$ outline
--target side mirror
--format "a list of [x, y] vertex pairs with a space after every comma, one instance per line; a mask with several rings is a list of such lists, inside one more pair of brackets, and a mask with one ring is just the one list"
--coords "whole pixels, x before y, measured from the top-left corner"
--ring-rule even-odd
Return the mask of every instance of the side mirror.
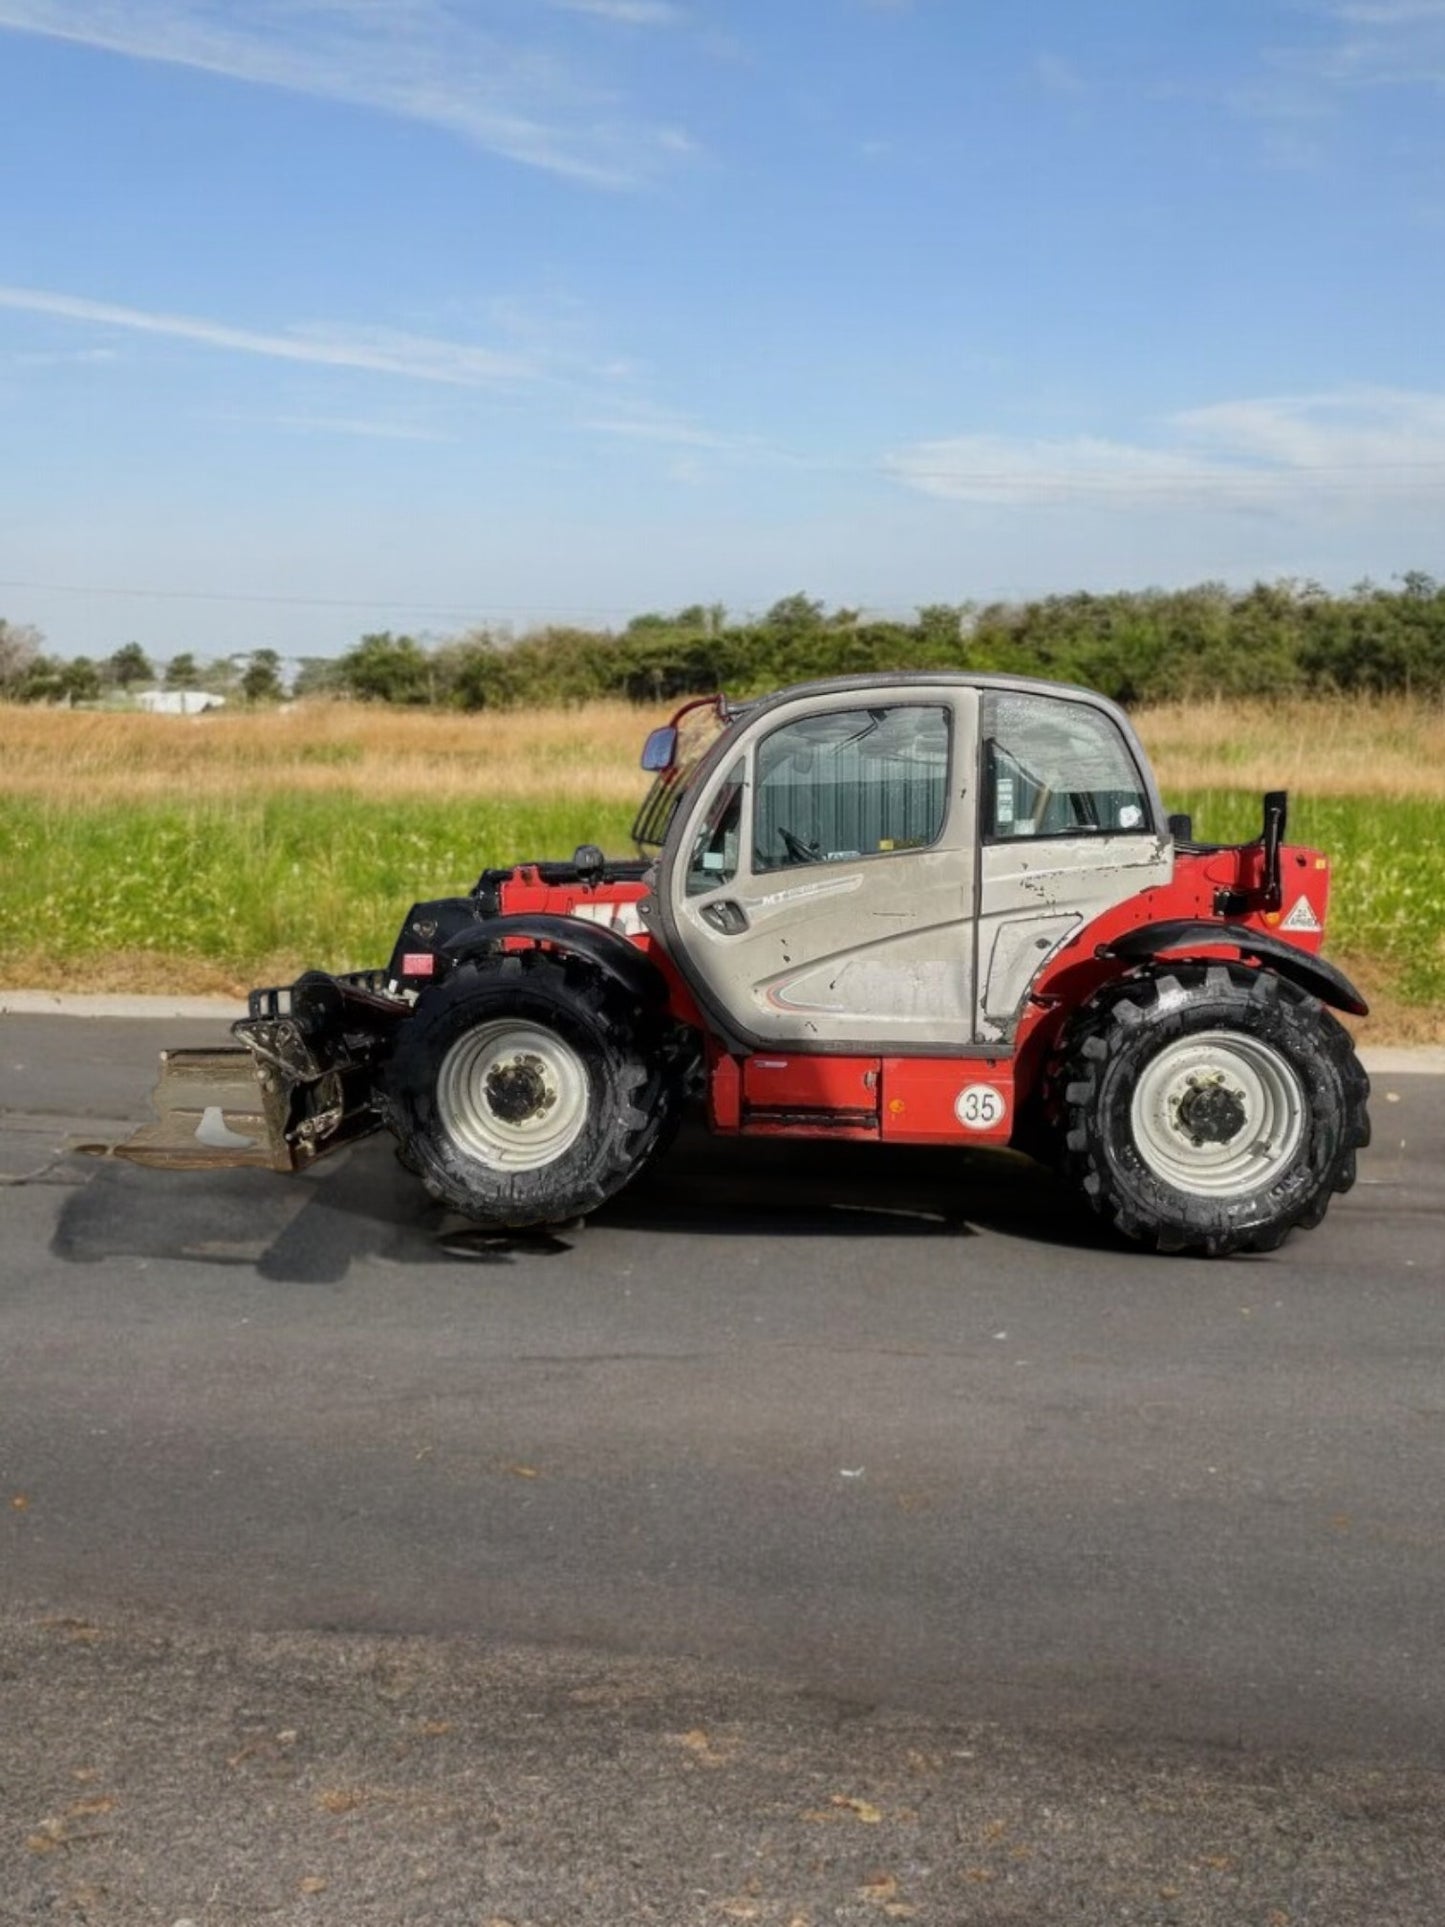
[[653, 730], [646, 739], [641, 756], [641, 766], [646, 772], [662, 772], [672, 767], [677, 750], [677, 729], [669, 724]]
[[1192, 820], [1189, 814], [1178, 813], [1168, 816], [1168, 831], [1175, 843], [1189, 843], [1192, 839]]

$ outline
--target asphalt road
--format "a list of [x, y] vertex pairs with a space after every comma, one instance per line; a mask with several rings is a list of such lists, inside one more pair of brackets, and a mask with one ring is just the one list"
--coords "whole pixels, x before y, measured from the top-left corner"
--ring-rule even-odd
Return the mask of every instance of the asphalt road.
[[[161, 1174], [62, 1153], [144, 1112], [156, 1025], [0, 1017], [0, 1681], [10, 1702], [0, 1752], [26, 1919], [703, 1920], [1439, 1921], [1445, 1911], [1438, 1815], [1445, 1784], [1445, 1079], [1378, 1078], [1374, 1147], [1323, 1228], [1264, 1258], [1212, 1262], [1139, 1256], [1086, 1225], [1030, 1166], [991, 1154], [725, 1146], [689, 1136], [647, 1181], [575, 1234], [491, 1242], [440, 1216], [377, 1141], [307, 1175]], [[188, 1837], [207, 1875], [135, 1845], [140, 1819], [182, 1833], [186, 1786], [210, 1788]], [[453, 1833], [495, 1780], [500, 1847], [458, 1860]], [[433, 1762], [449, 1750], [474, 1803], [444, 1807]], [[167, 1043], [213, 1041], [213, 1027], [170, 1024]], [[261, 1811], [271, 1812], [276, 1860], [257, 1859]]]

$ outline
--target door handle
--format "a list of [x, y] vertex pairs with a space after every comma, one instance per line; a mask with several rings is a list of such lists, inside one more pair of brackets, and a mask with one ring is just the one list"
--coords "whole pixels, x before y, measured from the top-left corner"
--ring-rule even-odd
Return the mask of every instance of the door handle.
[[722, 899], [710, 903], [703, 907], [700, 914], [709, 925], [720, 933], [726, 935], [740, 934], [749, 928], [749, 921], [740, 904], [730, 899]]

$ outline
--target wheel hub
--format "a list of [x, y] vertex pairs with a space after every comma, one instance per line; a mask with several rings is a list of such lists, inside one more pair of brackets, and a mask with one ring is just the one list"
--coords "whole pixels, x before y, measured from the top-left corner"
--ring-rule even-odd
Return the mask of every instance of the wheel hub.
[[1174, 1107], [1179, 1129], [1196, 1146], [1207, 1144], [1226, 1144], [1236, 1138], [1247, 1122], [1247, 1112], [1243, 1090], [1227, 1088], [1222, 1079], [1207, 1082], [1191, 1076], [1187, 1088]]
[[557, 1102], [557, 1090], [548, 1087], [543, 1061], [538, 1056], [519, 1053], [511, 1062], [493, 1065], [485, 1080], [486, 1100], [494, 1116], [509, 1124], [519, 1124], [530, 1118], [539, 1116]]

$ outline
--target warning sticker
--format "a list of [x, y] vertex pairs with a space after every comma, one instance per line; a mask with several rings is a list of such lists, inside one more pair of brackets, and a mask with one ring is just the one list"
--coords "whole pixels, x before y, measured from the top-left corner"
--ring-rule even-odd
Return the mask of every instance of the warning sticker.
[[1284, 930], [1303, 932], [1319, 932], [1323, 927], [1311, 904], [1307, 895], [1301, 895], [1296, 901], [1283, 919], [1280, 928]]

